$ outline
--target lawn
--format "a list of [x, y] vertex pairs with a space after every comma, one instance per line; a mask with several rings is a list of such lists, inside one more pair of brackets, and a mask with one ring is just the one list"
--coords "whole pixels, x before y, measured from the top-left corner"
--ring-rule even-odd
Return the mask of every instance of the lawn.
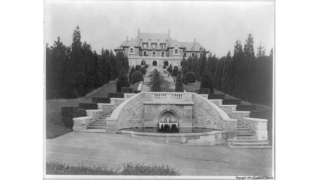
[[108, 93], [115, 93], [116, 91], [116, 83], [117, 82], [113, 81], [108, 84], [95, 93], [87, 97], [85, 97], [74, 99], [57, 99], [47, 100], [46, 103], [46, 138], [49, 139], [55, 138], [59, 136], [63, 135], [72, 131], [72, 129], [71, 128], [67, 128], [61, 121], [61, 108], [65, 106], [78, 107], [79, 102], [80, 103], [91, 103], [91, 98], [94, 97], [107, 97]]

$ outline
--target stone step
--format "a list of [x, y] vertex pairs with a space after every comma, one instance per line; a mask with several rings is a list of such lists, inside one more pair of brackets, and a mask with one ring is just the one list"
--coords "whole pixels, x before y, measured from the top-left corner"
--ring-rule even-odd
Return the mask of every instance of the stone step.
[[93, 123], [91, 124], [89, 125], [91, 126], [106, 126], [106, 123]]
[[270, 142], [267, 140], [257, 140], [256, 138], [254, 139], [228, 139], [227, 142]]
[[238, 131], [237, 134], [237, 136], [254, 136], [254, 133], [252, 132], [242, 132]]
[[106, 129], [106, 126], [88, 126], [87, 129]]
[[254, 136], [237, 136], [237, 140], [256, 140], [258, 139]]
[[237, 130], [240, 131], [251, 131], [251, 129], [246, 127], [237, 127]]
[[97, 120], [93, 123], [106, 123], [106, 120]]
[[106, 130], [104, 129], [86, 129], [85, 132], [92, 133], [106, 133]]
[[229, 147], [234, 148], [240, 148], [244, 149], [242, 148], [251, 149], [270, 149], [273, 147], [271, 146], [266, 146], [268, 145], [262, 146], [242, 146], [228, 145]]
[[267, 145], [269, 144], [268, 140], [267, 142], [241, 142], [239, 141], [235, 142], [236, 141], [228, 143], [234, 146], [262, 146]]

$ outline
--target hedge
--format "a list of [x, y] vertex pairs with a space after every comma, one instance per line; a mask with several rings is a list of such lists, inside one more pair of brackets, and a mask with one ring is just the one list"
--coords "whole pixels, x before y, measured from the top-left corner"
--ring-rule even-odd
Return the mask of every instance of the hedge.
[[110, 103], [110, 98], [103, 98], [97, 97], [93, 97], [92, 99], [92, 103]]
[[201, 89], [201, 94], [210, 94], [210, 89], [208, 88], [205, 88]]
[[201, 94], [201, 89], [198, 89], [194, 91], [195, 93], [200, 94]]
[[79, 117], [86, 116], [86, 110], [84, 109], [80, 109], [77, 107], [62, 107], [61, 110], [61, 114], [62, 118], [61, 120], [65, 125], [66, 126], [70, 128], [74, 127], [73, 126], [73, 118], [75, 117]]
[[238, 110], [236, 111], [252, 111], [256, 109], [256, 106], [254, 105], [240, 105], [242, 104], [238, 105], [236, 109]]
[[111, 98], [124, 98], [124, 94], [122, 93], [108, 93], [108, 97]]
[[133, 164], [132, 163], [124, 164], [123, 163], [123, 167], [121, 170], [120, 168], [116, 169], [105, 167], [99, 166], [101, 165], [91, 167], [89, 166], [84, 166], [83, 163], [76, 166], [71, 166], [60, 162], [56, 162], [55, 161], [51, 162], [47, 162], [46, 165], [46, 171], [47, 175], [149, 175], [147, 176], [154, 175], [167, 176], [167, 175], [171, 176], [172, 175], [176, 176], [177, 175], [182, 175], [176, 169], [172, 168], [167, 165], [163, 165], [159, 166], [155, 165]]
[[225, 105], [237, 105], [241, 104], [241, 100], [239, 99], [223, 99], [223, 100], [222, 104]]
[[209, 94], [208, 97], [208, 99], [225, 99], [225, 94]]
[[91, 109], [98, 109], [98, 107], [97, 103], [79, 103], [79, 108], [82, 109], [86, 109], [84, 110]]
[[122, 87], [122, 89], [121, 87], [122, 93], [132, 93], [133, 91], [133, 89], [131, 88], [126, 87]]
[[74, 117], [76, 115], [77, 111], [79, 108], [77, 107], [62, 107], [61, 110], [61, 116], [64, 117]]

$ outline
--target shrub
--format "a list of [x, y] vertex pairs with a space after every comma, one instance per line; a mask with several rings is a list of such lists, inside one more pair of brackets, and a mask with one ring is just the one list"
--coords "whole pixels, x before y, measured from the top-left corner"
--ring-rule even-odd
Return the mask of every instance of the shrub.
[[171, 75], [172, 73], [172, 65], [170, 63], [170, 65], [167, 69], [167, 70]]
[[120, 92], [125, 93], [132, 93], [133, 91], [133, 89], [131, 88], [126, 87], [122, 87], [122, 91]]
[[134, 165], [131, 163], [127, 163], [129, 164], [124, 165], [124, 169], [122, 170], [120, 174], [123, 175], [149, 175], [147, 176], [154, 175], [180, 175], [180, 173], [173, 168], [170, 168], [167, 164], [166, 166], [162, 165], [161, 166], [151, 165], [138, 164]]
[[225, 99], [225, 94], [209, 94], [208, 97], [208, 99]]
[[110, 168], [99, 166], [98, 167], [92, 166], [94, 167], [84, 166], [82, 162], [82, 164], [78, 164], [78, 166], [70, 166], [66, 164], [58, 162], [47, 162], [46, 165], [46, 171], [47, 175], [149, 175], [181, 175], [178, 171], [173, 168], [169, 167], [168, 165], [164, 166], [164, 165], [159, 166], [155, 165], [149, 165], [139, 164], [133, 165], [132, 163], [124, 164], [123, 170]]
[[62, 107], [61, 110], [61, 116], [64, 117], [74, 117], [76, 115], [77, 111], [79, 108], [77, 107]]
[[124, 94], [122, 93], [108, 93], [108, 97], [111, 98], [124, 98]]
[[110, 103], [110, 98], [103, 98], [97, 97], [93, 97], [92, 99], [92, 103]]
[[184, 92], [183, 84], [181, 75], [179, 74], [176, 79], [175, 88], [175, 92]]
[[[135, 84], [136, 83], [144, 80], [143, 75], [145, 74], [141, 73], [143, 72], [138, 71], [134, 72], [131, 76], [131, 84]], [[143, 67], [142, 69], [144, 69]]]
[[126, 74], [122, 73], [119, 77], [116, 83], [116, 92], [121, 92], [121, 88], [124, 87], [130, 87], [130, 82], [129, 84], [128, 78]]
[[224, 99], [222, 103], [224, 105], [234, 105], [232, 104], [237, 105], [241, 104], [241, 100], [239, 99]]
[[208, 88], [205, 88], [201, 89], [201, 94], [210, 94], [210, 89]]
[[91, 109], [98, 109], [98, 107], [97, 103], [79, 103], [79, 108], [82, 109], [86, 109], [84, 110]]
[[198, 89], [194, 91], [195, 93], [200, 94], [201, 94], [201, 89]]
[[175, 66], [172, 72], [172, 76], [177, 76], [179, 71], [177, 66]]
[[185, 73], [184, 80], [185, 85], [186, 84], [190, 83], [194, 83], [196, 81], [196, 77], [194, 73], [190, 71], [188, 71]]
[[154, 92], [161, 92], [162, 79], [161, 81], [160, 76], [157, 70], [154, 70], [154, 72], [151, 84], [151, 91]]
[[73, 126], [73, 118], [75, 117], [79, 117], [86, 116], [86, 112], [85, 109], [80, 109], [77, 107], [62, 107], [61, 110], [61, 114], [62, 118], [61, 120], [64, 124], [67, 127], [72, 128]]
[[256, 109], [256, 106], [254, 105], [243, 105], [239, 104], [237, 107], [237, 111], [252, 111]]
[[144, 75], [145, 75], [147, 70], [145, 69], [147, 68], [143, 67], [138, 70], [139, 71]]
[[209, 68], [205, 68], [202, 76], [200, 87], [200, 89], [207, 88], [209, 88], [212, 92], [214, 88], [213, 89], [213, 84], [211, 72], [207, 69]]

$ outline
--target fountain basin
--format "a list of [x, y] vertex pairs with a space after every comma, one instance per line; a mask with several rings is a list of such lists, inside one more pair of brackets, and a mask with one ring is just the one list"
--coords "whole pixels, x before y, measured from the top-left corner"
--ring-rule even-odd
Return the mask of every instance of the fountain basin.
[[137, 138], [154, 141], [154, 142], [167, 143], [174, 144], [195, 145], [211, 145], [226, 144], [227, 134], [227, 132], [219, 130], [215, 130], [204, 128], [200, 128], [205, 130], [209, 132], [197, 132], [193, 131], [191, 132], [187, 132], [180, 128], [180, 132], [168, 133], [151, 132], [147, 132], [143, 131], [143, 132], [138, 131], [138, 129], [134, 129], [130, 128], [131, 129], [123, 129], [118, 131], [117, 133], [120, 134], [125, 134], [135, 138]]

